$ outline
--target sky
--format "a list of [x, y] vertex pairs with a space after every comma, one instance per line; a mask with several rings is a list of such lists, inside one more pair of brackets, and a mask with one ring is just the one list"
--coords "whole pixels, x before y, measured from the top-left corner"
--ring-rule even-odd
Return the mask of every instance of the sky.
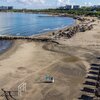
[[87, 6], [96, 5], [100, 5], [100, 0], [0, 0], [0, 6], [13, 6], [15, 8], [22, 8], [35, 9], [39, 9], [44, 8], [42, 9], [47, 8], [55, 8], [61, 6], [63, 6], [67, 4], [75, 5], [76, 3], [76, 5]]

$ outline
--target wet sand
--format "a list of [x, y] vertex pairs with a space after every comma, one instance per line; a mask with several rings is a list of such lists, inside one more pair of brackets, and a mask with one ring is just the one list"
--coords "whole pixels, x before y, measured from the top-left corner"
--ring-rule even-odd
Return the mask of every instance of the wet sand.
[[[96, 58], [100, 55], [100, 41], [99, 37], [100, 27], [99, 29], [100, 24], [97, 19], [97, 21], [92, 24], [96, 24], [92, 30], [84, 32], [80, 32], [70, 39], [63, 39], [55, 40], [60, 43], [58, 44], [49, 42], [49, 43], [36, 42], [23, 40], [19, 40], [13, 41], [16, 43], [7, 52], [3, 53], [0, 57], [0, 89], [3, 88], [8, 91], [17, 91], [18, 86], [23, 82], [27, 83], [26, 88], [26, 92], [22, 93], [22, 97], [18, 96], [13, 96], [18, 100], [78, 100], [78, 99], [81, 95], [81, 89], [83, 88], [83, 84], [85, 81], [85, 77], [91, 66], [90, 64], [94, 62], [94, 61], [97, 62]], [[43, 78], [47, 75], [49, 75], [54, 77], [55, 81], [54, 83], [45, 83]], [[3, 97], [0, 97], [0, 100], [3, 100]], [[0, 91], [0, 95], [4, 92]], [[10, 100], [12, 100], [11, 97]]]

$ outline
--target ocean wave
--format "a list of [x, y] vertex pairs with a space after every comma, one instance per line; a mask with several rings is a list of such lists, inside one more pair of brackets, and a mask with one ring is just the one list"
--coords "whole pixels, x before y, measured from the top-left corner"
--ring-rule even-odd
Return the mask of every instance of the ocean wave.
[[67, 27], [68, 26], [62, 25], [61, 27], [51, 28], [47, 28], [39, 31], [39, 33], [46, 32], [50, 31], [57, 30]]
[[19, 33], [15, 34], [18, 36], [21, 34]]

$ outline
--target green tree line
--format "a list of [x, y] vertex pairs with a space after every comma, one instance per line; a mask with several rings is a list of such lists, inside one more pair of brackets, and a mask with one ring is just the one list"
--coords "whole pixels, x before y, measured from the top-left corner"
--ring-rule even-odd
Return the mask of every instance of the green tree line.
[[36, 13], [46, 13], [57, 14], [61, 13], [59, 14], [66, 14], [79, 15], [90, 16], [94, 16], [99, 17], [100, 15], [100, 8], [84, 7], [81, 8], [76, 10], [74, 9], [69, 10], [57, 8], [55, 9], [33, 9], [35, 10], [29, 9], [18, 9], [8, 10], [4, 10], [2, 11], [9, 12], [23, 12]]

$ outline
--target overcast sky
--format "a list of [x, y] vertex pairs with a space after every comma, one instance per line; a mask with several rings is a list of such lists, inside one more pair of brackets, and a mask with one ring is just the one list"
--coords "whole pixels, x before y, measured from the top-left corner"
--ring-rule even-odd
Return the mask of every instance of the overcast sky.
[[31, 9], [29, 8], [33, 9], [44, 8], [49, 8], [61, 6], [68, 4], [70, 4], [75, 5], [73, 4], [84, 5], [88, 6], [93, 5], [100, 5], [100, 0], [0, 0], [0, 6], [14, 6], [14, 8], [27, 8]]

